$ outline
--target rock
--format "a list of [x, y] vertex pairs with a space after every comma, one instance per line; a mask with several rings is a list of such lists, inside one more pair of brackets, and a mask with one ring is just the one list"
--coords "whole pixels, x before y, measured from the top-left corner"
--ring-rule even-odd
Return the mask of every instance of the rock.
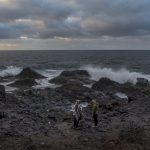
[[89, 77], [90, 76], [88, 72], [85, 70], [74, 70], [72, 71], [64, 71], [59, 75], [62, 76], [68, 77], [77, 76], [84, 76]]
[[38, 84], [36, 82], [34, 79], [21, 79], [19, 80], [18, 80], [13, 83], [9, 84], [9, 86], [16, 87], [31, 87]]
[[6, 118], [5, 117], [5, 116], [4, 112], [0, 112], [0, 119]]
[[93, 83], [92, 80], [89, 79], [90, 76], [87, 71], [83, 70], [76, 70], [72, 71], [63, 71], [59, 76], [54, 78], [49, 81], [50, 83], [59, 84], [65, 84], [69, 82], [73, 82], [71, 81], [77, 82], [83, 84], [89, 84]]
[[139, 86], [149, 86], [150, 85], [148, 80], [144, 78], [137, 78], [137, 82], [136, 85]]
[[0, 85], [0, 100], [2, 100], [6, 98], [5, 87], [2, 85]]
[[59, 84], [66, 84], [68, 82], [68, 78], [60, 76], [56, 77], [52, 79], [49, 81], [50, 83]]
[[109, 87], [115, 87], [120, 85], [120, 84], [107, 78], [101, 78], [99, 81], [94, 84], [93, 84], [92, 88], [96, 90], [104, 90], [108, 88]]
[[47, 117], [51, 120], [49, 121], [56, 122], [61, 122], [65, 120], [67, 121], [71, 120], [72, 116], [72, 113], [67, 111], [66, 110], [61, 108], [62, 107], [55, 107], [49, 110], [49, 112], [50, 113]]
[[64, 96], [68, 96], [74, 99], [75, 100], [77, 98], [84, 98], [88, 96], [88, 94], [89, 96], [92, 91], [93, 93], [93, 90], [80, 84], [81, 83], [77, 83], [73, 82], [73, 83], [64, 84], [63, 86], [56, 88], [56, 91], [64, 95]]
[[20, 73], [15, 77], [20, 78], [22, 78], [20, 79], [26, 78], [39, 79], [46, 78], [40, 74], [29, 68], [24, 68], [21, 73]]

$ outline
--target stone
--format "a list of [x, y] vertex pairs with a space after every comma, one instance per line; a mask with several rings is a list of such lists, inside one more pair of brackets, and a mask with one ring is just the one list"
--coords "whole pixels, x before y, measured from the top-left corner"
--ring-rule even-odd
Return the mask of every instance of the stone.
[[137, 82], [136, 85], [139, 86], [149, 86], [150, 85], [148, 79], [142, 78], [137, 78]]
[[25, 78], [27, 79], [22, 79], [18, 80], [13, 83], [9, 84], [9, 86], [16, 87], [31, 87], [38, 84], [36, 82], [34, 79], [29, 79]]
[[92, 88], [96, 90], [104, 90], [109, 87], [114, 87], [112, 86], [116, 87], [114, 86], [119, 86], [120, 84], [107, 78], [101, 78], [99, 81], [93, 84]]
[[32, 68], [24, 68], [21, 73], [20, 73], [15, 77], [20, 78], [22, 79], [25, 78], [40, 79], [45, 78], [45, 77], [31, 69]]

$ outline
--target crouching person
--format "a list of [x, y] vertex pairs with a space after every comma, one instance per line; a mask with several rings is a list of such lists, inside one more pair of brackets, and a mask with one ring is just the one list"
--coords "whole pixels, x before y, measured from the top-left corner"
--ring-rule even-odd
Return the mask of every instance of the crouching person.
[[80, 104], [80, 100], [77, 100], [75, 104], [73, 115], [74, 117], [74, 126], [73, 124], [74, 128], [78, 128], [80, 121], [82, 118], [82, 110]]

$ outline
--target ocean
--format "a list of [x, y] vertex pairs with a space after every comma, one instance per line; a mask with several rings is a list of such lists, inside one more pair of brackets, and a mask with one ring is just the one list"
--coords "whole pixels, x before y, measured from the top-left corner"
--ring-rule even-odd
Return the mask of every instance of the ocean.
[[0, 76], [3, 77], [13, 75], [13, 76], [17, 74], [25, 67], [29, 67], [48, 77], [47, 80], [38, 81], [39, 83], [39, 87], [45, 87], [51, 85], [47, 81], [52, 78], [60, 74], [63, 70], [82, 69], [87, 70], [90, 74], [92, 79], [97, 80], [103, 77], [107, 77], [111, 79], [120, 83], [123, 83], [128, 81], [134, 83], [136, 82], [136, 78], [141, 77], [148, 78], [146, 79], [150, 80], [150, 51], [128, 51], [130, 50], [122, 51], [113, 51], [115, 50], [107, 51], [99, 51], [91, 50], [85, 51], [87, 50], [81, 51], [66, 51], [62, 50], [58, 51], [44, 51], [0, 51]]

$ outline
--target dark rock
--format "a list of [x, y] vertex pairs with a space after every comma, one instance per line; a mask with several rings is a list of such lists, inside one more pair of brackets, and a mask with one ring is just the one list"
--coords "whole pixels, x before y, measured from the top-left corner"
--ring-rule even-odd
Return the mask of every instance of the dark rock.
[[2, 85], [0, 85], [0, 100], [2, 100], [6, 98], [5, 87]]
[[77, 76], [84, 76], [89, 77], [90, 76], [88, 72], [85, 70], [74, 70], [72, 71], [64, 71], [59, 75], [62, 76], [68, 77]]
[[94, 84], [93, 84], [92, 88], [96, 90], [104, 90], [108, 88], [109, 87], [113, 87], [121, 85], [120, 84], [107, 78], [101, 78], [99, 81]]
[[66, 120], [70, 120], [72, 117], [71, 113], [67, 111], [66, 110], [61, 108], [62, 107], [56, 107], [52, 108], [49, 112], [50, 112], [50, 116], [49, 114], [48, 117], [50, 120], [50, 121], [54, 122], [58, 122]]
[[92, 91], [93, 93], [93, 90], [80, 84], [81, 83], [77, 83], [73, 82], [73, 83], [64, 84], [63, 86], [56, 88], [56, 91], [64, 95], [64, 96], [68, 96], [74, 99], [79, 98], [84, 98], [88, 96], [88, 94], [89, 96]]
[[50, 83], [59, 84], [65, 84], [69, 82], [77, 82], [83, 84], [90, 84], [94, 82], [88, 78], [90, 77], [90, 76], [87, 71], [83, 70], [76, 70], [72, 71], [63, 71], [59, 76], [54, 78], [49, 81]]
[[137, 78], [137, 82], [136, 85], [139, 86], [149, 86], [150, 85], [148, 80], [144, 78]]
[[5, 117], [5, 116], [4, 112], [0, 112], [0, 119], [6, 118]]
[[13, 83], [9, 84], [9, 86], [18, 87], [31, 87], [38, 84], [36, 82], [34, 79], [21, 79], [19, 80], [18, 80]]
[[128, 100], [129, 103], [135, 100], [136, 98], [132, 96], [130, 96], [129, 95]]
[[27, 68], [23, 69], [21, 73], [20, 73], [15, 77], [19, 78], [23, 79], [21, 78], [26, 78], [39, 79], [45, 78], [45, 77], [31, 69], [32, 68]]
[[68, 82], [68, 78], [60, 76], [56, 77], [52, 79], [49, 81], [50, 83], [59, 84], [66, 84]]

